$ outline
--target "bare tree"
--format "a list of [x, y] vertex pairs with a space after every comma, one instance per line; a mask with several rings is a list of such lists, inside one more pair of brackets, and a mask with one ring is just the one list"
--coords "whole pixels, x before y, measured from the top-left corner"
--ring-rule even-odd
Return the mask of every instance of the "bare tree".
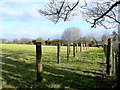
[[62, 39], [68, 42], [69, 43], [77, 43], [77, 41], [81, 38], [82, 34], [79, 28], [73, 27], [67, 29], [63, 32], [62, 37]]
[[83, 10], [86, 10], [82, 12], [85, 17], [85, 20], [93, 25], [90, 27], [96, 27], [96, 25], [102, 26], [106, 28], [106, 29], [113, 28], [119, 25], [117, 24], [120, 24], [120, 21], [118, 19], [118, 11], [119, 13], [118, 9], [119, 10], [117, 6], [118, 6], [119, 3], [120, 5], [120, 1], [112, 0], [107, 1], [107, 0], [106, 1], [100, 0], [102, 2], [92, 2], [91, 5], [95, 7], [88, 8]]
[[[70, 0], [51, 0], [50, 3], [47, 4], [45, 9], [43, 10], [39, 9], [38, 12], [43, 15], [47, 16], [49, 19], [55, 23], [59, 22], [58, 21], [63, 19], [64, 21], [69, 20], [70, 17], [75, 15], [80, 11], [84, 16], [86, 21], [92, 24], [91, 28], [92, 27], [96, 27], [96, 25], [105, 26], [103, 27], [108, 28], [114, 27], [117, 25], [114, 23], [119, 23], [120, 25], [120, 23], [118, 19], [118, 10], [119, 10], [117, 6], [120, 4], [120, 0], [93, 0], [93, 1], [91, 0], [91, 2], [87, 2], [87, 0], [82, 0], [83, 1], [81, 5], [81, 0], [75, 0], [77, 1], [75, 2], [70, 2]], [[84, 5], [83, 3], [84, 1]]]

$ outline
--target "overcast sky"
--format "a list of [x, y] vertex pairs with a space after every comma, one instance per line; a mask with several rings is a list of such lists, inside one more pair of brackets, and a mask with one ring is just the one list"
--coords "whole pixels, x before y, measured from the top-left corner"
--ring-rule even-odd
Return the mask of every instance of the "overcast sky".
[[83, 34], [83, 35], [87, 35], [94, 34], [100, 35], [104, 33], [110, 33], [114, 30], [107, 30], [101, 27], [96, 27], [98, 28], [91, 29], [91, 25], [83, 20], [81, 16], [73, 17], [72, 16], [71, 21], [64, 22], [60, 22], [57, 24], [55, 24], [47, 19], [43, 16], [40, 15], [37, 11], [37, 9], [44, 8], [44, 5], [50, 0], [1, 0], [0, 3], [0, 38], [4, 38], [8, 40], [17, 39], [24, 38], [22, 37], [34, 39], [38, 38], [42, 37], [40, 38], [46, 39], [51, 38], [49, 39], [61, 38], [61, 36], [63, 32], [66, 28], [72, 27], [76, 27], [80, 28]]

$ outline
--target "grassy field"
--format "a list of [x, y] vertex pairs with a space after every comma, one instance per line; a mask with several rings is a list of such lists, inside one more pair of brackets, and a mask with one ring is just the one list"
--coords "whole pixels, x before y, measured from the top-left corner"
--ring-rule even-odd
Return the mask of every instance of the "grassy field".
[[[78, 52], [75, 58], [72, 56], [72, 52], [71, 53], [70, 58], [71, 59], [67, 60], [66, 55], [66, 47], [64, 46], [61, 47], [61, 63], [59, 64], [57, 64], [57, 56], [56, 51], [57, 53], [57, 47], [55, 46], [43, 46], [43, 58], [42, 56], [43, 64], [43, 72], [44, 78], [42, 82], [37, 82], [36, 79], [36, 69], [35, 62], [36, 60], [35, 45], [3, 45], [5, 44], [1, 45], [2, 47], [2, 51], [0, 55], [2, 58], [2, 84], [3, 88], [68, 88], [72, 89], [85, 88], [111, 88], [114, 84], [114, 80], [106, 76], [105, 69], [106, 65], [105, 64], [105, 59], [104, 55], [103, 50], [102, 48], [91, 48], [88, 50], [87, 51], [85, 50], [82, 52]], [[72, 48], [71, 46], [71, 52], [72, 50]]]

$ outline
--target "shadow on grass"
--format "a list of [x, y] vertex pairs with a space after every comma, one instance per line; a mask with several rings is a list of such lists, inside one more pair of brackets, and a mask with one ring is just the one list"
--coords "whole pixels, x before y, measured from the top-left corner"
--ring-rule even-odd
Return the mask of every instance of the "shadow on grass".
[[2, 60], [3, 64], [2, 67], [2, 71], [3, 83], [5, 80], [6, 84], [3, 84], [3, 88], [8, 88], [6, 87], [11, 86], [12, 88], [16, 87], [14, 88], [71, 88], [75, 89], [84, 88], [95, 88], [99, 87], [102, 88], [106, 88], [111, 87], [108, 85], [112, 85], [111, 83], [107, 84], [106, 82], [103, 82], [103, 78], [99, 77], [95, 77], [87, 76], [76, 73], [71, 70], [72, 71], [68, 71], [63, 69], [57, 69], [49, 65], [43, 65], [44, 69], [44, 79], [41, 83], [36, 81], [36, 67], [34, 63], [27, 63], [23, 61], [19, 61], [5, 57], [5, 54], [3, 58], [2, 56]]

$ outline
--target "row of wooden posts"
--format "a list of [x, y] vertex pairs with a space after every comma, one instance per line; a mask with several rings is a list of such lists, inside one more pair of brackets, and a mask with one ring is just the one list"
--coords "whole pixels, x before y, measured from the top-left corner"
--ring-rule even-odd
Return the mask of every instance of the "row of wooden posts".
[[[108, 39], [108, 44], [106, 45], [104, 45], [104, 50], [106, 58], [106, 62], [107, 66], [106, 68], [106, 72], [109, 76], [113, 76], [113, 73], [115, 73], [117, 82], [116, 85], [117, 83], [117, 87], [120, 87], [120, 43], [119, 45], [119, 49], [118, 47], [119, 51], [117, 54], [118, 55], [113, 55], [112, 44], [112, 40], [110, 39]], [[42, 81], [43, 77], [42, 70], [42, 46], [41, 42], [37, 42], [35, 43], [36, 45], [36, 59], [37, 73], [37, 81]], [[57, 47], [57, 55], [58, 63], [60, 63], [60, 44], [58, 44]], [[77, 51], [78, 47], [78, 46], [79, 45], [73, 45], [73, 56], [74, 58]], [[67, 48], [67, 58], [69, 61], [70, 50], [70, 46], [68, 43]], [[82, 52], [82, 45], [80, 45], [80, 52]], [[88, 48], [89, 47], [85, 48], [88, 49]], [[76, 51], [75, 49], [76, 46]]]
[[107, 44], [104, 44], [104, 49], [106, 60], [107, 67], [106, 68], [106, 74], [107, 72], [108, 76], [113, 77], [113, 75], [116, 79], [116, 87], [119, 87], [120, 89], [120, 44], [119, 42], [118, 51], [117, 52], [113, 51], [113, 47], [112, 38], [111, 40], [109, 37], [108, 42]]
[[[42, 81], [43, 77], [42, 70], [42, 43], [40, 42], [36, 42], [33, 44], [36, 44], [36, 59], [37, 73], [37, 81]], [[60, 62], [60, 45], [58, 42], [57, 49], [57, 59], [59, 65]], [[75, 45], [74, 43], [73, 48], [73, 57], [75, 57], [77, 52], [78, 52], [78, 44]], [[90, 48], [85, 44], [80, 44], [80, 51], [81, 53], [84, 48], [84, 51], [86, 48], [86, 50]], [[70, 50], [70, 44], [67, 44], [67, 60], [69, 60]], [[81, 48], [83, 47], [83, 49]]]

